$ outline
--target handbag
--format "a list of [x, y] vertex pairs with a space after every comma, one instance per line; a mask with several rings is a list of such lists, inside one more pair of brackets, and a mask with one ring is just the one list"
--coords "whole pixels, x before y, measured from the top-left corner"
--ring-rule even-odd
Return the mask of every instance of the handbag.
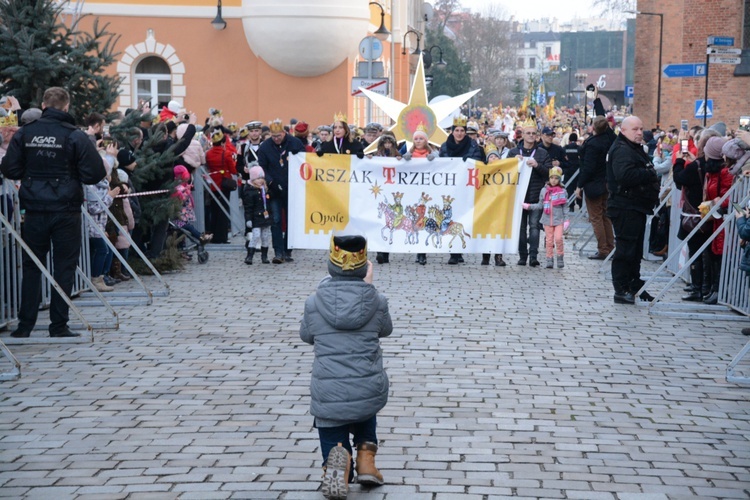
[[222, 168], [221, 172], [222, 174], [222, 178], [220, 182], [220, 187], [222, 191], [235, 191], [238, 186], [237, 182], [233, 176], [227, 177], [223, 176], [225, 172], [224, 167], [224, 155], [222, 152]]
[[[693, 206], [688, 200], [686, 195], [687, 191], [687, 186], [683, 186], [682, 190], [680, 224], [680, 234], [677, 236], [683, 239], [689, 235], [702, 220], [699, 210]], [[707, 222], [700, 227], [699, 233], [707, 234], [711, 232], [711, 227]], [[704, 194], [703, 198], [705, 199], [706, 195], [706, 186], [707, 180], [704, 176], [703, 188]], [[702, 171], [699, 168], [698, 172], [700, 176]]]
[[[685, 195], [686, 187], [683, 187], [682, 200], [682, 211], [680, 217], [680, 227], [685, 236], [691, 233], [696, 226], [700, 223], [702, 219], [699, 211], [690, 204]], [[704, 233], [708, 232], [708, 224], [704, 224], [701, 228], [700, 232]]]
[[232, 177], [228, 178], [226, 177], [222, 177], [220, 185], [222, 191], [235, 191], [238, 186], [237, 181]]

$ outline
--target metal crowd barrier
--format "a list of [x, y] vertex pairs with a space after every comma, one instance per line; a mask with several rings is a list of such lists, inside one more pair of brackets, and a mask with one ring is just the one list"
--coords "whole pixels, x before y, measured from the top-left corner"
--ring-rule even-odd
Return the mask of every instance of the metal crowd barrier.
[[[2, 214], [0, 214], [0, 222], [13, 240], [24, 251], [25, 251], [54, 289], [58, 292], [69, 307], [74, 316], [80, 320], [83, 326], [89, 333], [89, 337], [80, 337], [80, 340], [84, 340], [93, 341], [93, 326], [83, 315], [79, 309], [72, 301], [62, 290], [48, 269], [34, 254], [13, 226], [13, 224]], [[34, 338], [23, 339], [23, 343], [51, 343], [60, 341], [47, 338], [42, 339]], [[17, 319], [17, 314], [20, 303], [15, 305], [14, 319]], [[21, 273], [21, 266], [17, 270]], [[18, 279], [19, 285], [21, 280]]]
[[[132, 239], [127, 229], [119, 223], [93, 187], [87, 185], [87, 199], [97, 202], [102, 208], [107, 217], [130, 244], [130, 248], [136, 252], [162, 286], [161, 290], [156, 291], [149, 289], [118, 250], [92, 216], [85, 210], [83, 211], [84, 227], [84, 239], [88, 245], [89, 228], [93, 227], [102, 237], [104, 242], [113, 253], [113, 258], [117, 258], [121, 264], [125, 268], [142, 290], [142, 292], [133, 292], [117, 291], [107, 292], [107, 297], [119, 297], [108, 302], [113, 305], [152, 305], [154, 296], [165, 297], [169, 295], [169, 286], [150, 261]], [[88, 305], [92, 305], [90, 301], [80, 301]]]
[[[722, 281], [720, 281], [719, 293], [720, 299], [718, 305], [710, 305], [692, 302], [667, 302], [665, 295], [689, 268], [692, 263], [707, 249], [720, 233], [721, 229], [726, 229], [730, 224], [734, 224], [734, 214], [728, 213], [720, 227], [711, 234], [707, 240], [657, 293], [652, 302], [648, 303], [649, 314], [658, 314], [667, 316], [694, 319], [723, 319], [733, 321], [744, 319], [734, 314], [720, 314], [727, 309], [725, 302], [721, 299], [723, 291], [728, 283], [723, 279], [726, 273], [722, 272]], [[720, 199], [719, 203], [713, 206], [706, 216], [702, 218], [696, 228], [674, 249], [670, 248], [667, 258], [644, 284], [635, 295], [639, 295], [655, 282], [659, 276], [681, 253], [683, 249], [687, 247], [687, 241], [696, 234], [704, 224], [713, 223], [713, 214], [718, 214], [724, 201], [730, 199], [742, 190], [744, 183], [736, 182]], [[722, 271], [728, 264], [728, 259], [722, 259]], [[724, 245], [725, 251], [729, 242], [729, 238], [725, 236]], [[738, 245], [736, 239], [733, 244]]]
[[[231, 191], [229, 199], [224, 195], [220, 188], [210, 176], [203, 165], [196, 172], [194, 176], [195, 191], [201, 194], [195, 197], [195, 208], [196, 218], [199, 222], [198, 229], [205, 231], [205, 194], [208, 194], [212, 203], [218, 203], [220, 209], [225, 216], [229, 219], [231, 235], [233, 237], [244, 233], [245, 222], [244, 221], [244, 213], [240, 207], [239, 190]], [[243, 242], [242, 244], [235, 244], [207, 245], [212, 250], [229, 250], [233, 251], [246, 248]], [[219, 198], [227, 204], [225, 205], [220, 203]], [[225, 206], [229, 206], [229, 211], [226, 210]], [[211, 190], [213, 186], [216, 190]]]

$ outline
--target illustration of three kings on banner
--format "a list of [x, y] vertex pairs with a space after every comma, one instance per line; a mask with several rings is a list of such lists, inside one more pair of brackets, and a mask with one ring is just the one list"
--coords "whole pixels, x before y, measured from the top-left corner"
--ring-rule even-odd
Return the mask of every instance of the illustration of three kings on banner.
[[[463, 251], [470, 253], [512, 253], [517, 251], [523, 199], [527, 188], [531, 169], [522, 167], [524, 161], [513, 158], [485, 164], [472, 159], [454, 158], [415, 159], [405, 161], [398, 158], [325, 154], [319, 158], [316, 154], [300, 153], [289, 158], [289, 204], [288, 227], [290, 248], [328, 249], [332, 230], [366, 235], [370, 251], [411, 253]], [[480, 90], [428, 104], [423, 64], [420, 58], [408, 103], [402, 103], [364, 89], [359, 89], [396, 122], [390, 129], [397, 143], [406, 142], [407, 150], [418, 127], [426, 133], [429, 143], [438, 147], [449, 138], [441, 124], [450, 123], [458, 108]], [[377, 140], [365, 149], [366, 155], [377, 150]]]

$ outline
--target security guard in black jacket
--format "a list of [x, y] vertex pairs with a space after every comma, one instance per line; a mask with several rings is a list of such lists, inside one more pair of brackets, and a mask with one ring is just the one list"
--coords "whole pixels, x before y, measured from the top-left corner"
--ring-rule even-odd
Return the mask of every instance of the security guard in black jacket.
[[[7, 179], [21, 180], [19, 195], [21, 209], [26, 210], [21, 236], [40, 261], [45, 264], [51, 243], [54, 248], [52, 258], [55, 280], [69, 297], [72, 289], [82, 241], [81, 224], [81, 206], [84, 200], [83, 184], [96, 184], [106, 176], [103, 160], [87, 135], [76, 127], [72, 116], [68, 113], [70, 97], [67, 91], [56, 86], [46, 90], [43, 99], [41, 119], [20, 128], [13, 137], [0, 167]], [[28, 338], [36, 323], [41, 296], [41, 272], [25, 252], [23, 258], [23, 275], [18, 327], [11, 335], [17, 338]], [[69, 312], [67, 304], [53, 288], [50, 309], [49, 337], [75, 337], [80, 335], [68, 329]]]
[[[641, 120], [635, 116], [630, 116], [622, 122], [621, 131], [609, 151], [607, 161], [607, 186], [610, 194], [607, 206], [607, 212], [613, 224], [616, 247], [611, 266], [615, 303], [631, 304], [635, 302], [634, 293], [638, 291], [644, 283], [640, 277], [640, 267], [643, 254], [643, 246], [647, 216], [652, 214], [659, 197], [660, 182], [649, 157], [641, 145], [643, 137], [643, 125]], [[639, 297], [643, 300], [654, 300], [645, 290]]]

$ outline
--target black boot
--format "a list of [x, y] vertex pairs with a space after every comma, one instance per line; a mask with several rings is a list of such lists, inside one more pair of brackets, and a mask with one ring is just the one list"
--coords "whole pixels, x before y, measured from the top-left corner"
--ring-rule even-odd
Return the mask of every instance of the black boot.
[[490, 254], [488, 253], [484, 253], [483, 252], [482, 257], [481, 265], [489, 265], [490, 258]]
[[376, 257], [376, 262], [379, 264], [383, 264], [385, 261], [384, 254], [381, 252], [377, 252]]
[[426, 265], [426, 254], [422, 253], [423, 254], [417, 254], [417, 258], [416, 263], [420, 264], [421, 265]]
[[254, 246], [253, 248], [247, 248], [247, 254], [244, 263], [248, 265], [252, 265], [252, 262], [255, 251], [255, 250]]
[[268, 258], [268, 247], [261, 247], [261, 262], [264, 264], [269, 264], [270, 262]]
[[450, 254], [450, 257], [447, 263], [450, 265], [455, 265], [459, 263], [459, 258], [458, 260], [457, 254]]
[[384, 259], [384, 263], [388, 264], [389, 262], [389, 253], [383, 253]]
[[703, 302], [710, 305], [718, 304], [718, 294], [720, 278], [721, 262], [721, 256], [717, 256], [713, 255], [711, 259], [711, 272], [712, 276], [711, 287], [711, 292], [708, 297], [704, 298]]
[[504, 262], [502, 254], [496, 254], [494, 258], [495, 260], [495, 266], [501, 267], [505, 267], [506, 265], [505, 260]]
[[614, 303], [619, 304], [635, 304], [635, 298], [632, 292], [630, 292], [629, 288], [618, 283], [613, 283], [615, 291], [614, 296]]
[[701, 291], [703, 299], [706, 299], [712, 292], [711, 288], [713, 279], [712, 274], [712, 267], [710, 254], [710, 250], [706, 249], [701, 257], [703, 265], [702, 280], [702, 284]]
[[693, 301], [700, 302], [702, 299], [701, 291], [702, 279], [702, 272], [694, 262], [691, 266], [690, 270], [691, 280], [691, 285], [689, 290], [685, 290], [689, 292], [689, 293], [681, 298], [682, 300], [687, 301]]

